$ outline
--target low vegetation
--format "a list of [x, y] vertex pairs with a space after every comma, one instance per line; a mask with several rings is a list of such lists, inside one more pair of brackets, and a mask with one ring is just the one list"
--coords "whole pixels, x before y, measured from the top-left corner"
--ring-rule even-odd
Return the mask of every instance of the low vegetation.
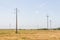
[[41, 30], [37, 29], [39, 30], [18, 30], [18, 34], [15, 33], [15, 30], [0, 30], [0, 40], [60, 40], [60, 30], [47, 30], [43, 29], [45, 30]]

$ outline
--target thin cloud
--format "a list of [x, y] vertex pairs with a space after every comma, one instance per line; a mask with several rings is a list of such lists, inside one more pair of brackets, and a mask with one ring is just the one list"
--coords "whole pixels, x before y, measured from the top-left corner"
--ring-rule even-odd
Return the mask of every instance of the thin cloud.
[[47, 2], [45, 2], [41, 4], [40, 7], [40, 8], [46, 6], [47, 6]]

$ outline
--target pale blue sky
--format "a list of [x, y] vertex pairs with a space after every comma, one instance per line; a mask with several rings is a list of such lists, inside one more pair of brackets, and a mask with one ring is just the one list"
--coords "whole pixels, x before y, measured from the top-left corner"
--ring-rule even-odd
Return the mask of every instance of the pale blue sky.
[[[22, 28], [25, 28], [25, 29], [31, 29], [31, 28], [34, 28], [35, 29], [35, 28], [45, 28], [48, 27], [46, 25], [47, 20], [46, 19], [47, 19], [46, 16], [47, 14], [49, 15], [49, 20], [52, 20], [51, 24], [52, 23], [51, 27], [52, 26], [52, 28], [60, 27], [60, 18], [59, 18], [60, 17], [60, 0], [0, 0], [0, 28], [15, 28], [15, 8], [18, 8], [18, 26], [19, 26], [19, 28], [23, 29]], [[11, 26], [8, 25], [11, 24]], [[50, 25], [49, 25], [50, 26]], [[50, 27], [49, 28], [50, 28]]]

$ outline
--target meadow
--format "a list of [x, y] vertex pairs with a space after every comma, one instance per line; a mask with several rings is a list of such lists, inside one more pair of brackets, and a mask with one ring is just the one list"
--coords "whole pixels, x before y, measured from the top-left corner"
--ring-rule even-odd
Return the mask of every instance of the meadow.
[[60, 30], [18, 30], [18, 33], [16, 35], [15, 30], [11, 29], [13, 30], [4, 29], [6, 30], [2, 29], [0, 31], [0, 40], [60, 40]]

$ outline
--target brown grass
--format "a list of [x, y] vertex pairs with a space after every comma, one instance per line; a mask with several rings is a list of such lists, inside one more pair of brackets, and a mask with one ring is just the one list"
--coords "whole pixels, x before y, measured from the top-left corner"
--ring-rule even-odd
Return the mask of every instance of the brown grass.
[[21, 30], [17, 31], [20, 33], [16, 34], [15, 31], [16, 30], [0, 30], [0, 40], [60, 40], [60, 30]]

